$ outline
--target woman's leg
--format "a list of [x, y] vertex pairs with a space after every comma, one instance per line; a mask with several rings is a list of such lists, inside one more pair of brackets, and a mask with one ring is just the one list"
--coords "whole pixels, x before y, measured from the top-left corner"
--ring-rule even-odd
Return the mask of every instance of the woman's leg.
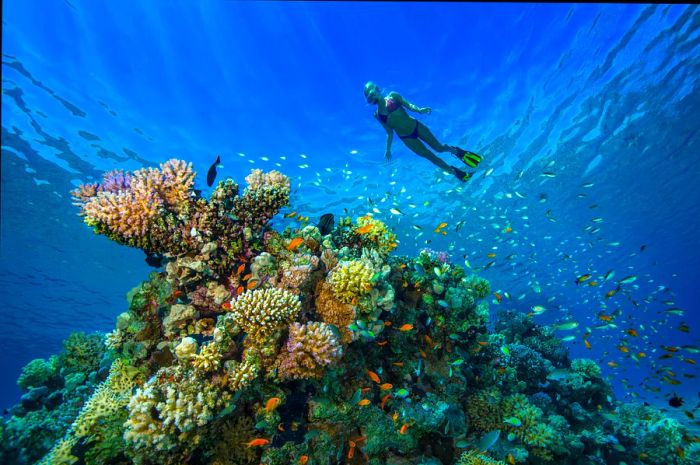
[[444, 144], [441, 144], [437, 139], [432, 133], [429, 128], [422, 123], [419, 122], [418, 127], [418, 134], [419, 138], [426, 142], [432, 149], [440, 153], [447, 152], [454, 153], [454, 150], [450, 147]]
[[420, 140], [413, 138], [408, 139], [402, 139], [405, 145], [415, 153], [424, 158], [428, 160], [432, 163], [445, 171], [449, 172], [453, 172], [453, 167], [448, 164], [443, 160], [430, 151]]

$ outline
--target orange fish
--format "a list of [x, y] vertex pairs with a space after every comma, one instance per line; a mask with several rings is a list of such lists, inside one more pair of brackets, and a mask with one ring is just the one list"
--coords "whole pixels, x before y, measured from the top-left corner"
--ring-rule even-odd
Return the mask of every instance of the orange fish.
[[278, 397], [271, 397], [267, 402], [265, 408], [265, 412], [269, 413], [275, 409], [281, 403], [281, 399]]
[[598, 318], [602, 321], [609, 322], [613, 320], [613, 317], [609, 315], [605, 315], [603, 314], [604, 315], [599, 315]]
[[368, 399], [362, 399], [356, 404], [359, 406], [366, 406], [370, 404], [372, 402]]
[[636, 337], [638, 336], [638, 334], [636, 330], [632, 329], [628, 329], [627, 331], [626, 329], [626, 333], [631, 336]]
[[447, 226], [448, 224], [447, 222], [443, 222], [439, 224], [436, 229], [440, 230], [441, 229]]
[[637, 356], [637, 357], [641, 358], [645, 358], [646, 357], [646, 353], [641, 351], [636, 354]]
[[695, 365], [698, 363], [693, 359], [691, 358], [684, 358], [683, 361], [690, 364]]
[[372, 388], [370, 387], [365, 387], [361, 388], [361, 394], [365, 394], [370, 391], [371, 391]]
[[512, 227], [510, 225], [504, 229], [503, 232], [504, 233], [509, 233], [513, 231]]
[[248, 448], [253, 447], [260, 446], [264, 446], [270, 443], [270, 441], [266, 439], [262, 438], [257, 438], [245, 444], [246, 444]]
[[243, 286], [239, 286], [236, 290], [236, 294], [237, 296], [242, 294], [244, 290], [244, 288]]
[[495, 292], [493, 293], [496, 298], [498, 302], [501, 302], [503, 298], [498, 292]]
[[441, 231], [442, 236], [443, 235], [447, 235], [447, 232], [445, 231]]
[[385, 404], [387, 401], [391, 396], [391, 394], [390, 393], [383, 396], [380, 403], [380, 409], [384, 409]]
[[587, 339], [584, 339], [584, 344], [586, 348], [590, 350], [592, 347], [590, 343]]
[[401, 331], [404, 332], [412, 330], [415, 327], [411, 324], [407, 323], [398, 328], [400, 332]]
[[236, 275], [240, 275], [244, 270], [245, 269], [245, 265], [243, 264], [241, 264], [238, 268], [236, 272]]
[[597, 286], [598, 282], [596, 281], [590, 281], [586, 284], [589, 286], [594, 287], [592, 286]]
[[374, 382], [379, 384], [381, 381], [380, 377], [374, 372], [369, 370], [366, 370], [366, 372], [370, 379]]
[[366, 234], [370, 232], [374, 226], [370, 223], [358, 228], [354, 231], [358, 234]]
[[401, 435], [405, 435], [409, 426], [407, 423], [404, 423], [401, 427], [399, 432], [400, 432]]
[[221, 307], [226, 310], [231, 310], [231, 303], [227, 301], [227, 302], [222, 303]]
[[487, 346], [489, 345], [489, 341], [478, 341], [478, 344], [481, 346]]
[[393, 385], [389, 383], [384, 383], [379, 386], [382, 391], [388, 390], [393, 388]]
[[427, 354], [421, 349], [419, 349], [419, 353], [420, 355], [423, 359], [427, 359]]
[[616, 347], [622, 352], [625, 353], [629, 353], [629, 348], [627, 346], [621, 345]]
[[176, 290], [172, 293], [171, 297], [172, 299], [176, 299], [180, 297], [183, 293], [181, 290]]
[[309, 456], [307, 455], [302, 455], [299, 460], [299, 465], [305, 465], [307, 464], [309, 460]]
[[403, 367], [404, 365], [404, 363], [402, 362], [392, 362], [392, 365], [399, 367]]
[[382, 347], [389, 343], [388, 342], [386, 339], [385, 341], [383, 341], [377, 342], [377, 346]]
[[248, 280], [252, 277], [252, 273], [250, 273], [246, 274], [243, 278], [242, 277], [243, 281], [247, 281]]
[[304, 239], [300, 237], [295, 237], [297, 238], [292, 239], [287, 246], [287, 250], [291, 251], [295, 251], [304, 241]]
[[349, 448], [347, 456], [348, 459], [352, 459], [354, 456], [355, 447], [354, 445]]
[[613, 289], [613, 290], [608, 291], [605, 296], [605, 298], [609, 298], [613, 296], [618, 292], [617, 289]]
[[392, 322], [390, 321], [385, 321], [384, 324], [385, 327], [388, 327], [392, 325]]
[[258, 285], [259, 281], [255, 279], [251, 279], [247, 284], [246, 287], [248, 290], [252, 290], [256, 288]]

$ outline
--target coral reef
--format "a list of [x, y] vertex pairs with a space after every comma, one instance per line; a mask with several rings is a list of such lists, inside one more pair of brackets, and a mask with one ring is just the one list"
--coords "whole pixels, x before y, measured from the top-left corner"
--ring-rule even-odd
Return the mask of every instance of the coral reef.
[[259, 464], [411, 464], [508, 465], [629, 463], [684, 465], [697, 462], [697, 441], [683, 425], [650, 407], [618, 403], [594, 360], [572, 359], [552, 328], [536, 324], [524, 311], [501, 311], [493, 329], [488, 302], [490, 283], [454, 264], [446, 252], [424, 249], [415, 257], [391, 256], [397, 238], [382, 221], [372, 217], [340, 218], [335, 228], [323, 237], [316, 226], [302, 225], [275, 232], [270, 222], [289, 201], [290, 180], [280, 173], [253, 170], [242, 193], [231, 179], [220, 180], [208, 200], [195, 193], [192, 165], [172, 159], [156, 168], [106, 173], [100, 183], [79, 186], [72, 194], [86, 223], [96, 232], [124, 244], [164, 256], [166, 266], [127, 294], [128, 309], [116, 317], [115, 329], [105, 336], [78, 334], [68, 337], [59, 356], [28, 363], [17, 382], [26, 393], [0, 425], [0, 462], [23, 464]]
[[285, 346], [278, 358], [279, 368], [279, 375], [281, 379], [301, 379], [320, 378], [323, 374], [326, 367], [338, 362], [342, 355], [342, 350], [338, 338], [330, 326], [319, 322], [311, 322], [306, 324], [293, 323], [289, 328], [289, 335]]

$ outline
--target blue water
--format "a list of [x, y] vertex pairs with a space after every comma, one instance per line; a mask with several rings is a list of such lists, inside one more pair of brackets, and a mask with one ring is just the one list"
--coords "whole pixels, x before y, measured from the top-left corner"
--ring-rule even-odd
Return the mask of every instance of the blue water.
[[[698, 366], [683, 359], [699, 357], [686, 351], [662, 361], [663, 345], [698, 347], [700, 191], [700, 13], [697, 6], [477, 4], [465, 3], [146, 2], [14, 1], [3, 3], [2, 208], [0, 346], [0, 398], [3, 408], [16, 403], [20, 394], [14, 380], [29, 360], [57, 353], [70, 331], [111, 331], [116, 315], [126, 309], [125, 294], [148, 276], [143, 254], [95, 235], [81, 221], [68, 193], [79, 183], [98, 179], [103, 171], [155, 165], [174, 156], [192, 161], [200, 174], [199, 187], [207, 191], [202, 176], [219, 153], [224, 167], [218, 173], [241, 182], [251, 168], [279, 169], [294, 179], [291, 209], [316, 220], [323, 212], [354, 216], [371, 213], [393, 227], [401, 240], [397, 253], [415, 255], [422, 247], [450, 251], [452, 262], [480, 270], [503, 299], [490, 298], [493, 313], [505, 308], [525, 312], [540, 304], [548, 310], [534, 318], [543, 323], [577, 320], [580, 327], [560, 333], [575, 336], [569, 344], [573, 356], [597, 359], [619, 395], [660, 403], [673, 392], [696, 399]], [[385, 134], [365, 102], [361, 90], [368, 79], [434, 110], [420, 118], [441, 141], [478, 151], [486, 159], [466, 185], [409, 152], [396, 137], [391, 164], [383, 161]], [[617, 328], [600, 329], [598, 315], [618, 311]], [[604, 295], [630, 274], [638, 278], [609, 299]], [[574, 284], [577, 277], [587, 272], [598, 285]], [[671, 369], [682, 384], [669, 386], [662, 378]], [[666, 316], [662, 309], [683, 308], [685, 315]], [[447, 222], [446, 235], [432, 232], [440, 222]], [[591, 349], [583, 348], [583, 336], [588, 330]], [[616, 273], [608, 282], [602, 278], [611, 269]], [[682, 321], [691, 331], [678, 330]]]

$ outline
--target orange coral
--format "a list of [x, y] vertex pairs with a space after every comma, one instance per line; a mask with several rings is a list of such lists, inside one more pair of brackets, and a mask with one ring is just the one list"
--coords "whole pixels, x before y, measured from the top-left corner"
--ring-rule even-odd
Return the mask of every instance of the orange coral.
[[328, 324], [332, 324], [338, 328], [341, 336], [341, 343], [346, 344], [352, 342], [353, 338], [352, 332], [348, 329], [348, 325], [354, 322], [355, 318], [355, 312], [352, 305], [343, 303], [336, 298], [331, 285], [324, 281], [320, 281], [316, 287], [316, 311], [322, 321]]

